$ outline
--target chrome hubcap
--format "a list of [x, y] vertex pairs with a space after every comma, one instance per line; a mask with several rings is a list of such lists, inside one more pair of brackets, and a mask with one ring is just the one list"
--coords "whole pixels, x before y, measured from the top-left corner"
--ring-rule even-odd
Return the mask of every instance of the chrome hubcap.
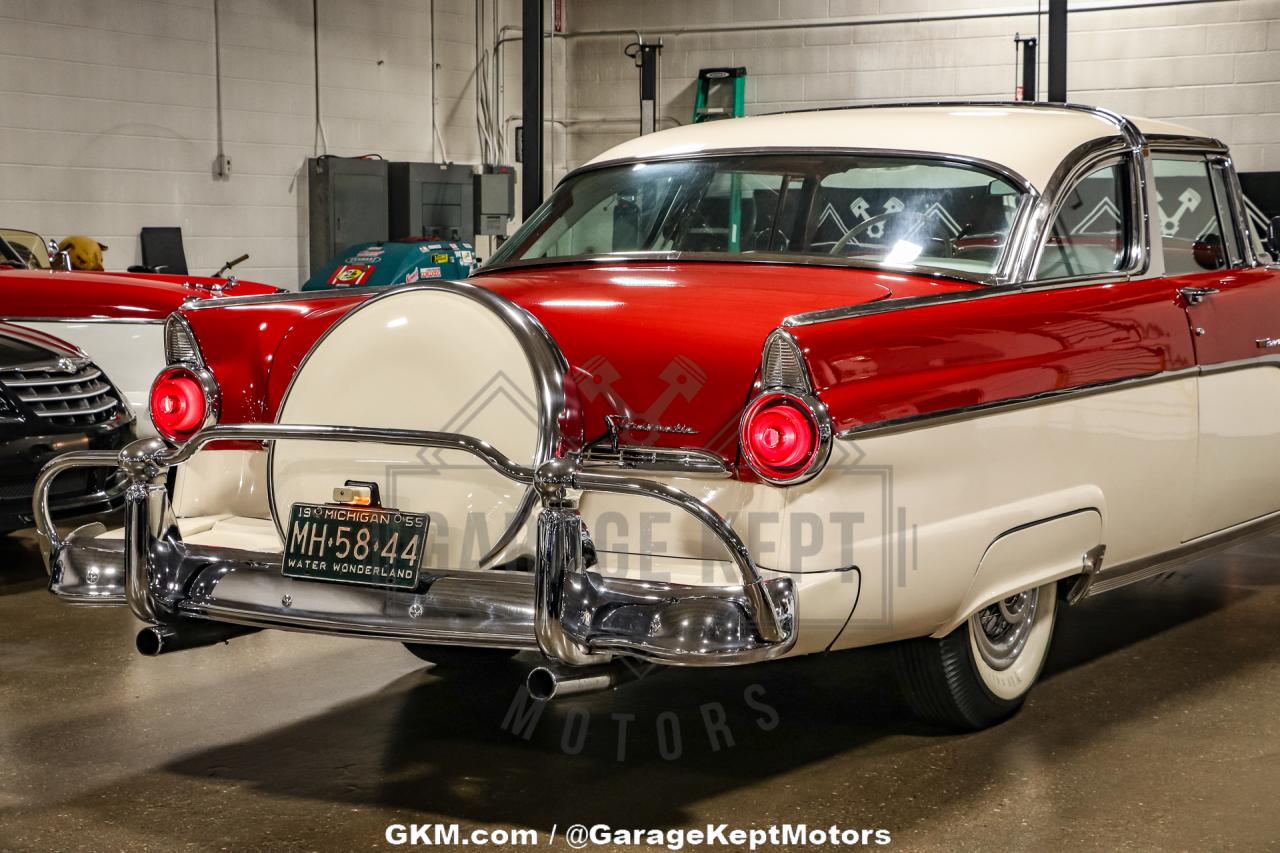
[[970, 618], [970, 628], [979, 652], [987, 664], [998, 671], [1008, 669], [1017, 659], [1025, 645], [1035, 622], [1038, 602], [1038, 590], [1030, 590], [1004, 599], [981, 610]]

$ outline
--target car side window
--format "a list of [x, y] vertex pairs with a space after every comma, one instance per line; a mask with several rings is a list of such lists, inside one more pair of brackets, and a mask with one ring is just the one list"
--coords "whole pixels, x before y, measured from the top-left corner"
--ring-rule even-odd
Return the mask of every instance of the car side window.
[[1155, 157], [1153, 163], [1158, 202], [1165, 271], [1169, 276], [1222, 269], [1239, 263], [1242, 251], [1226, 191], [1225, 174], [1202, 159]]
[[1127, 182], [1122, 164], [1117, 162], [1095, 169], [1078, 182], [1061, 206], [1045, 241], [1036, 273], [1038, 280], [1115, 272], [1121, 269], [1125, 263], [1128, 228]]

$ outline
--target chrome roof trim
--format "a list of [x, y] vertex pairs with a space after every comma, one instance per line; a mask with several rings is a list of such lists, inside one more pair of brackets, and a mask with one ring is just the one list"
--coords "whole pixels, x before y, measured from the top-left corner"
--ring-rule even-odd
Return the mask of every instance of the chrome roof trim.
[[1152, 133], [1145, 137], [1150, 148], [1164, 150], [1171, 149], [1222, 154], [1228, 153], [1229, 149], [1227, 145], [1216, 138], [1191, 136], [1176, 134], [1164, 134]]
[[831, 106], [815, 108], [777, 111], [757, 115], [783, 115], [814, 112], [827, 112], [847, 110], [896, 109], [916, 107], [940, 107], [944, 108], [989, 107], [1011, 108], [1033, 110], [1066, 110], [1087, 113], [1104, 119], [1115, 125], [1130, 144], [1140, 147], [1143, 135], [1134, 122], [1122, 115], [1108, 109], [1091, 105], [1069, 102], [982, 100], [959, 100], [908, 101], [884, 102]]
[[808, 145], [802, 146], [770, 147], [766, 149], [743, 147], [705, 149], [693, 152], [651, 157], [631, 157], [586, 164], [576, 168], [565, 175], [557, 186], [582, 173], [638, 163], [663, 163], [737, 156], [803, 156], [830, 155], [880, 157], [925, 157], [965, 165], [978, 167], [1008, 180], [1024, 193], [1033, 192], [1034, 188], [1024, 176], [1002, 164], [976, 157], [933, 150], [870, 148], [834, 145]]

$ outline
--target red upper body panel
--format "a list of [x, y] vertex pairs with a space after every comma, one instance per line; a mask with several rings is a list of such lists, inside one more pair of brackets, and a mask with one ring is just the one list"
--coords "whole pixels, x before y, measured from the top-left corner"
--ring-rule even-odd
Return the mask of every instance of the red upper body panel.
[[[622, 414], [642, 423], [689, 426], [697, 433], [623, 433], [624, 442], [712, 449], [729, 461], [736, 457], [736, 427], [757, 377], [763, 342], [791, 314], [863, 304], [865, 315], [791, 328], [809, 363], [818, 394], [830, 408], [836, 430], [1195, 366], [1196, 354], [1176, 278], [1028, 290], [1005, 288], [987, 295], [984, 286], [914, 275], [845, 268], [743, 263], [620, 262], [616, 264], [569, 265], [491, 272], [471, 279], [529, 310], [547, 329], [567, 357], [583, 414], [583, 437], [588, 441], [605, 433], [605, 415]], [[270, 421], [292, 376], [318, 337], [368, 294], [193, 308], [185, 313], [224, 392], [223, 422]], [[944, 297], [937, 302], [892, 311], [895, 300], [930, 295]]]
[[129, 319], [162, 320], [188, 300], [273, 293], [281, 289], [269, 285], [240, 281], [226, 291], [213, 290], [226, 284], [226, 280], [208, 277], [112, 272], [70, 272], [58, 270], [34, 270], [0, 269], [0, 318]]
[[1167, 278], [1007, 293], [989, 298], [968, 299], [800, 327], [792, 330], [810, 362], [818, 395], [828, 404], [836, 430], [925, 414], [984, 405], [1008, 399], [1148, 375], [1194, 366], [1196, 359], [1184, 307], [1178, 297], [1177, 283]]
[[[974, 287], [960, 282], [847, 268], [733, 263], [622, 263], [615, 265], [571, 265], [483, 274], [470, 281], [501, 294], [534, 314], [560, 346], [570, 364], [583, 408], [585, 439], [605, 433], [605, 414], [623, 414], [645, 423], [684, 424], [699, 431], [695, 444], [732, 453], [738, 415], [751, 392], [766, 336], [790, 314], [899, 297], [963, 291]], [[366, 295], [201, 308], [185, 313], [224, 392], [223, 422], [271, 421], [293, 373], [319, 336]], [[628, 441], [689, 446], [690, 435], [645, 433], [623, 437]], [[256, 340], [245, 342], [245, 329], [256, 332]]]

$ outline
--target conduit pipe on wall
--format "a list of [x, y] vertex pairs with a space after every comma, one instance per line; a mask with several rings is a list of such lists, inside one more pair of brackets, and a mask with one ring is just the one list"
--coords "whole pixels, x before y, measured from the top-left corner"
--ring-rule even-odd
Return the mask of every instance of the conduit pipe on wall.
[[[900, 15], [883, 15], [817, 19], [789, 19], [783, 20], [648, 28], [642, 32], [649, 36], [671, 36], [725, 32], [764, 31], [869, 26], [896, 24], [920, 24], [951, 21], [1036, 16], [1039, 10], [1033, 5], [983, 10], [982, 9]], [[1238, 2], [1238, 0], [1132, 0], [1128, 2], [1073, 2], [1070, 8], [1071, 14], [1192, 5], [1203, 5], [1207, 3]], [[556, 34], [567, 40], [592, 37], [616, 37], [642, 33], [633, 29], [595, 29]]]

